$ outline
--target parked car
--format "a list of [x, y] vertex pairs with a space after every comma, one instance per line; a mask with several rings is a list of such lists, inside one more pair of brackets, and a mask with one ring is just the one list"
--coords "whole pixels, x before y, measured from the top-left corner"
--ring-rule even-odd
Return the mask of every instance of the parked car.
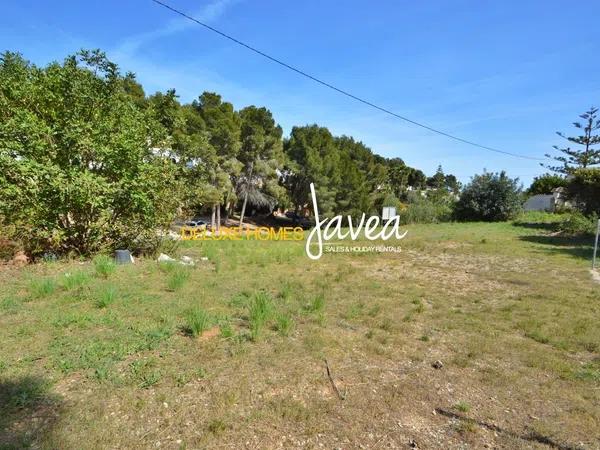
[[185, 223], [185, 226], [195, 228], [205, 229], [207, 228], [207, 224], [205, 221], [197, 219], [193, 219]]

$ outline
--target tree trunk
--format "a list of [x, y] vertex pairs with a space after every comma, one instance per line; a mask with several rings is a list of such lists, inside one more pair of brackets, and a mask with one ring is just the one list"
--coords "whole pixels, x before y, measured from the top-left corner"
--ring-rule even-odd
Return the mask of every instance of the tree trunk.
[[220, 231], [221, 219], [221, 206], [219, 203], [216, 208], [216, 223], [217, 231]]
[[247, 203], [247, 200], [248, 192], [246, 192], [243, 203], [241, 212], [239, 224], [239, 228], [242, 228], [245, 211]]
[[239, 226], [240, 230], [242, 228], [243, 222], [244, 217], [247, 204], [248, 194], [250, 184], [252, 181], [253, 165], [253, 161], [250, 166], [249, 175], [247, 180], [248, 186], [245, 193], [240, 217]]
[[211, 231], [214, 232], [216, 228], [215, 221], [216, 205], [213, 204], [212, 208], [211, 225]]

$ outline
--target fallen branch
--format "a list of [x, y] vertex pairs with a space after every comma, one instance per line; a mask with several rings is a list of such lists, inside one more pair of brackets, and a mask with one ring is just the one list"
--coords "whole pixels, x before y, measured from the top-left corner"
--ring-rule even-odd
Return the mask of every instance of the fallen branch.
[[327, 359], [324, 359], [324, 360], [326, 367], [327, 375], [331, 384], [333, 389], [337, 395], [340, 400], [344, 400], [346, 397], [345, 392], [344, 394], [340, 393], [340, 392], [337, 387], [332, 376], [330, 368]]

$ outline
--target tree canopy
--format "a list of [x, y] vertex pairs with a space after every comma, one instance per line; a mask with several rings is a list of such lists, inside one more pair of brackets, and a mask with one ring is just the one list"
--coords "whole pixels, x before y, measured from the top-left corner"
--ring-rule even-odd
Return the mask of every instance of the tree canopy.
[[513, 179], [507, 176], [506, 172], [494, 173], [485, 172], [484, 174], [474, 176], [471, 181], [464, 189], [459, 200], [456, 205], [455, 214], [458, 219], [463, 220], [500, 221], [507, 220], [515, 217], [517, 213], [521, 210], [522, 203], [521, 196], [521, 189], [518, 179]]
[[54, 63], [44, 68], [35, 67], [15, 53], [4, 53], [0, 60], [0, 221], [21, 238], [32, 255], [44, 251], [90, 253], [106, 247], [129, 246], [141, 237], [155, 235], [157, 227], [167, 225], [176, 211], [179, 185], [175, 175], [175, 166], [170, 159], [154, 154], [152, 148], [163, 146], [167, 137], [165, 127], [137, 104], [130, 90], [133, 77], [121, 75], [116, 65], [112, 63], [99, 51], [84, 51], [65, 59], [62, 64]]
[[119, 246], [140, 249], [156, 241], [157, 231], [169, 225], [175, 216], [182, 217], [212, 212], [213, 224], [219, 224], [220, 212], [241, 212], [241, 223], [247, 207], [269, 212], [275, 207], [301, 209], [310, 205], [309, 184], [314, 182], [323, 215], [339, 214], [357, 216], [363, 213], [378, 213], [385, 203], [399, 205], [411, 189], [423, 189], [428, 184], [444, 191], [457, 191], [458, 184], [454, 176], [444, 174], [441, 169], [430, 179], [420, 170], [407, 166], [401, 158], [384, 158], [350, 136], [334, 136], [327, 128], [315, 124], [294, 127], [287, 139], [268, 108], [252, 105], [238, 109], [215, 93], [205, 91], [190, 103], [182, 103], [174, 89], [147, 95], [132, 73], [124, 73], [100, 51], [80, 51], [61, 62], [38, 67], [14, 53], [4, 53], [0, 60], [0, 218], [4, 233], [14, 238], [27, 237], [27, 251], [34, 255], [45, 252], [85, 254]]
[[555, 172], [569, 174], [578, 169], [583, 169], [600, 164], [600, 149], [592, 147], [600, 143], [600, 135], [595, 133], [600, 127], [600, 118], [598, 118], [598, 108], [591, 107], [588, 111], [579, 116], [584, 122], [574, 122], [573, 126], [583, 134], [569, 137], [558, 131], [557, 135], [563, 138], [572, 144], [579, 146], [574, 148], [554, 146], [555, 151], [556, 150], [563, 154], [559, 156], [552, 156], [548, 154], [545, 156], [552, 158], [561, 164], [557, 166], [545, 166]]

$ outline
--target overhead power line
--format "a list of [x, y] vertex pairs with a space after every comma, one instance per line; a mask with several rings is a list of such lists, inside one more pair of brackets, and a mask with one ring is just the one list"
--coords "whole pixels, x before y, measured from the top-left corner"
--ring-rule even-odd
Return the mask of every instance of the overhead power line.
[[301, 70], [281, 60], [271, 56], [258, 49], [239, 40], [165, 3], [159, 0], [150, 0], [155, 3], [231, 41], [265, 58], [317, 83], [352, 99], [392, 116], [435, 133], [460, 142], [489, 151], [524, 159], [541, 161], [546, 159], [509, 152], [484, 145], [459, 137], [405, 117], [344, 90], [339, 88]]

